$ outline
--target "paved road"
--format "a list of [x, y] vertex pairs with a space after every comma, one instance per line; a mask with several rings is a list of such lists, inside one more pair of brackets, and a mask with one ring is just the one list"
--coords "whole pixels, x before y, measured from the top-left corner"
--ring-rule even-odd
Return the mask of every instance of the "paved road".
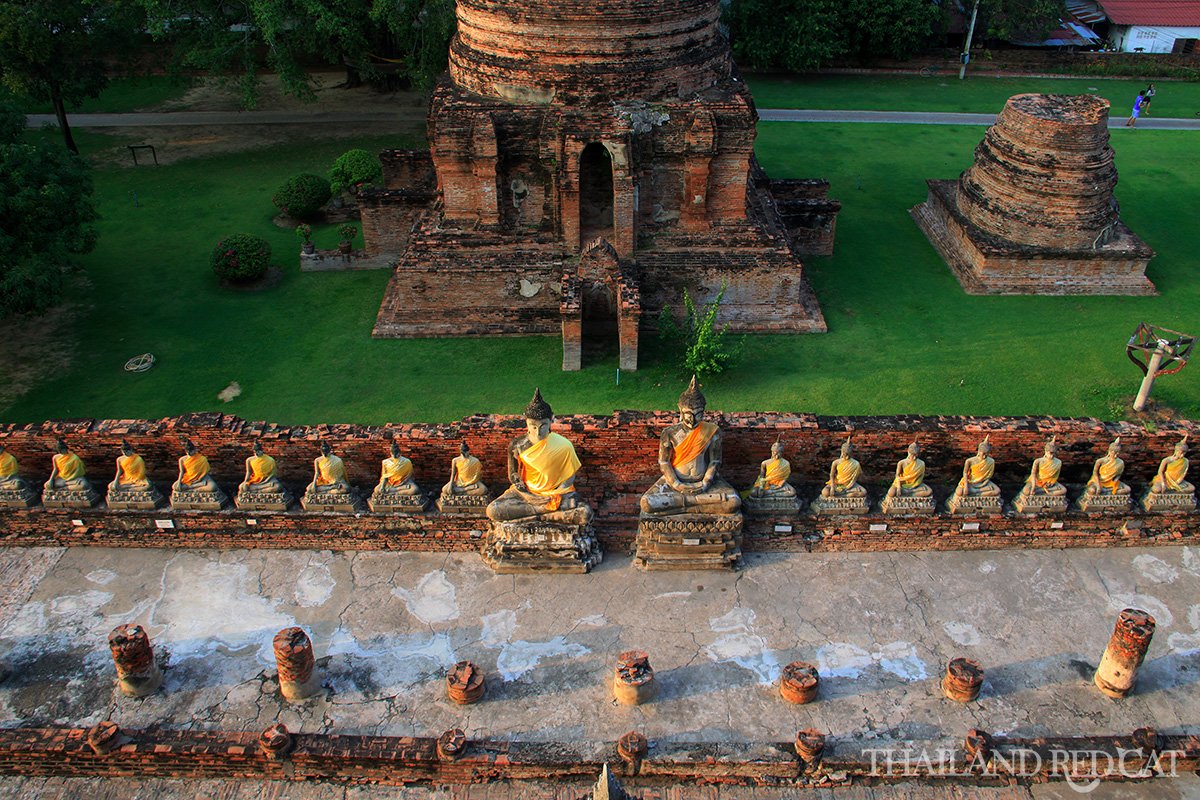
[[[384, 122], [398, 122], [424, 116], [424, 112], [413, 109], [401, 111], [333, 112], [312, 111], [200, 112], [165, 112], [110, 114], [71, 114], [70, 119], [71, 126], [80, 128], [233, 125], [308, 124]], [[959, 125], [987, 126], [993, 123], [996, 115], [981, 113], [951, 113], [784, 109], [760, 109], [760, 118], [765, 121]], [[1142, 118], [1138, 128], [1161, 130], [1200, 130], [1200, 119], [1166, 118]], [[27, 127], [38, 128], [45, 124], [55, 124], [55, 116], [46, 114], [27, 115]], [[1113, 116], [1108, 124], [1110, 128], [1124, 127], [1124, 118]]]

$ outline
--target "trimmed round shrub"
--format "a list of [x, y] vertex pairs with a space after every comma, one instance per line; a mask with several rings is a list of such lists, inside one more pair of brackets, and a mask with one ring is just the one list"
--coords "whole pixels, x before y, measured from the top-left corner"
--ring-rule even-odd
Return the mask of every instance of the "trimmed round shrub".
[[214, 273], [221, 279], [237, 283], [251, 282], [264, 276], [269, 268], [271, 256], [271, 249], [266, 239], [250, 234], [232, 234], [220, 240], [212, 252], [210, 262]]
[[273, 204], [284, 214], [296, 219], [310, 219], [316, 215], [332, 196], [331, 184], [321, 176], [306, 173], [295, 176], [287, 180], [277, 191], [272, 198]]
[[382, 166], [377, 158], [364, 149], [351, 149], [336, 159], [330, 171], [330, 183], [333, 192], [338, 193], [345, 191], [354, 193], [361, 189], [382, 182]]

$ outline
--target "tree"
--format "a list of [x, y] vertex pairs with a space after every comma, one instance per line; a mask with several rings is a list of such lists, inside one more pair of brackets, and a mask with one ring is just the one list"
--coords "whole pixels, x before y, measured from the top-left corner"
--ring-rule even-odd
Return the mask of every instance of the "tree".
[[1020, 39], [1039, 40], [1057, 25], [1060, 19], [1066, 13], [1064, 0], [982, 0], [979, 4], [979, 18], [977, 25], [987, 32], [988, 37], [1002, 40]]
[[[21, 312], [42, 311], [59, 301], [62, 292], [63, 274], [71, 255], [89, 252], [95, 245], [96, 233], [91, 223], [98, 217], [91, 202], [92, 186], [89, 168], [79, 156], [47, 143], [30, 144], [21, 141], [24, 116], [13, 108], [0, 111], [0, 172], [0, 316]], [[20, 127], [13, 125], [14, 118], [23, 123]]]
[[939, 15], [938, 7], [928, 0], [850, 0], [843, 7], [843, 24], [847, 34], [848, 51], [856, 54], [860, 61], [868, 61], [878, 57], [906, 59], [920, 52], [930, 43]]
[[65, 144], [73, 152], [79, 152], [68, 125], [67, 112], [85, 99], [98, 96], [108, 82], [105, 55], [125, 50], [141, 30], [142, 18], [139, 8], [125, 0], [0, 0], [0, 82], [16, 94], [52, 103]]
[[728, 285], [724, 283], [710, 304], [698, 309], [688, 291], [684, 289], [683, 300], [685, 313], [682, 321], [677, 323], [669, 306], [664, 306], [659, 317], [659, 334], [664, 343], [678, 348], [681, 368], [684, 372], [702, 376], [720, 373], [732, 366], [740, 356], [744, 343], [744, 337], [731, 341], [728, 334], [728, 324], [717, 327], [717, 318]]

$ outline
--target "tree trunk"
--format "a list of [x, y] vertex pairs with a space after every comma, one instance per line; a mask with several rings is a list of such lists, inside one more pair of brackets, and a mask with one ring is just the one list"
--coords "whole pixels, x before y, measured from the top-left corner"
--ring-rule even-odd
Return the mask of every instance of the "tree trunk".
[[72, 136], [68, 121], [64, 102], [61, 91], [57, 85], [52, 85], [51, 90], [52, 99], [58, 123], [66, 146], [73, 153], [78, 154], [79, 150]]
[[342, 88], [349, 89], [359, 88], [362, 84], [361, 75], [357, 68], [348, 62], [344, 62], [346, 77]]

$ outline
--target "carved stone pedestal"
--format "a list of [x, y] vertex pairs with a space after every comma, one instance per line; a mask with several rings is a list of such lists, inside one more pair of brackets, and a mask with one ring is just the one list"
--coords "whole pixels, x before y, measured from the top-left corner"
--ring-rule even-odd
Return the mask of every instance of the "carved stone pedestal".
[[131, 491], [110, 489], [107, 494], [106, 503], [110, 510], [155, 510], [162, 504], [163, 500], [162, 494], [152, 486], [146, 491]]
[[287, 511], [294, 499], [288, 491], [278, 493], [268, 492], [240, 492], [235, 499], [236, 506], [239, 510], [248, 511]]
[[37, 492], [30, 486], [27, 485], [20, 489], [16, 489], [0, 490], [0, 508], [28, 508], [33, 506], [37, 499]]
[[1162, 492], [1156, 493], [1148, 492], [1141, 498], [1141, 505], [1144, 510], [1150, 513], [1168, 514], [1173, 513], [1189, 513], [1195, 511], [1197, 507], [1195, 493], [1173, 492]]
[[367, 504], [372, 512], [398, 514], [415, 514], [422, 513], [428, 505], [428, 498], [424, 493], [409, 495], [381, 494], [375, 490], [368, 499]]
[[800, 513], [803, 505], [801, 500], [797, 497], [756, 497], [752, 495], [745, 497], [742, 501], [742, 508], [745, 513], [754, 516], [794, 516]]
[[862, 515], [869, 513], [869, 503], [866, 496], [824, 497], [819, 495], [811, 501], [809, 506], [811, 513], [821, 516]]
[[218, 511], [224, 508], [228, 503], [228, 497], [221, 490], [210, 492], [174, 490], [170, 497], [170, 504], [173, 510], [190, 511]]
[[485, 516], [485, 509], [494, 499], [490, 493], [481, 495], [451, 494], [441, 493], [436, 502], [438, 510], [444, 513], [463, 514], [475, 516]]
[[312, 492], [306, 491], [301, 500], [301, 505], [304, 510], [312, 512], [327, 512], [356, 513], [362, 510], [362, 501], [356, 492]]
[[1132, 508], [1131, 495], [1110, 495], [1090, 494], [1085, 492], [1078, 498], [1078, 507], [1079, 511], [1087, 513], [1114, 514], [1122, 514], [1129, 513]]
[[636, 542], [635, 565], [646, 570], [732, 569], [741, 557], [741, 535], [744, 517], [739, 513], [730, 515], [684, 514], [665, 516], [641, 516]]
[[90, 486], [87, 490], [43, 489], [42, 504], [45, 508], [66, 509], [86, 509], [91, 508], [99, 501], [100, 497]]
[[892, 516], [909, 516], [930, 515], [934, 513], [936, 509], [934, 498], [931, 494], [927, 496], [886, 496], [881, 503], [881, 513]]
[[498, 574], [545, 573], [586, 573], [602, 561], [602, 552], [591, 525], [584, 526], [545, 521], [493, 522], [486, 536], [481, 554], [484, 561]]
[[952, 493], [945, 506], [949, 514], [963, 516], [975, 516], [998, 515], [1003, 514], [1003, 503], [1000, 495], [992, 495], [960, 496]]
[[1026, 494], [1023, 490], [1013, 499], [1013, 508], [1017, 513], [1026, 514], [1039, 514], [1062, 513], [1067, 512], [1069, 504], [1066, 495], [1034, 494]]

